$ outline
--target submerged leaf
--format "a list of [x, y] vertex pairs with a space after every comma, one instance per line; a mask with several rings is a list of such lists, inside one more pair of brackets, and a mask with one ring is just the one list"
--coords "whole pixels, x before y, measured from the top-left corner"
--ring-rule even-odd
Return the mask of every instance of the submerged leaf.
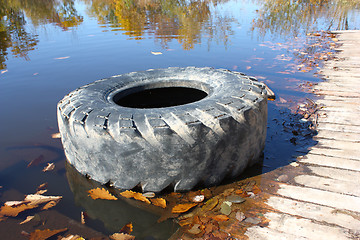
[[172, 212], [173, 213], [182, 213], [186, 212], [198, 204], [196, 203], [187, 203], [183, 204], [179, 204], [173, 207]]
[[117, 198], [110, 193], [109, 192], [109, 191], [103, 188], [95, 188], [97, 189], [92, 189], [88, 191], [90, 197], [95, 200], [96, 199], [113, 200], [117, 200]]

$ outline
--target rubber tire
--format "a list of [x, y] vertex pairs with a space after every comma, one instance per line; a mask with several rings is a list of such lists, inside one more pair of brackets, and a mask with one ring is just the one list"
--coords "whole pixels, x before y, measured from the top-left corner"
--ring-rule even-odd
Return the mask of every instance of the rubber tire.
[[[122, 189], [131, 189], [140, 184], [144, 191], [159, 192], [173, 183], [175, 191], [189, 190], [199, 183], [209, 186], [219, 184], [226, 176], [233, 177], [238, 176], [248, 166], [258, 161], [265, 144], [267, 117], [267, 100], [265, 86], [252, 78], [241, 73], [220, 69], [187, 67], [150, 70], [125, 74], [103, 79], [79, 88], [66, 96], [58, 103], [57, 112], [60, 134], [67, 160], [80, 172], [103, 184], [110, 182], [116, 187]], [[118, 106], [114, 101], [114, 95], [142, 90], [143, 89], [163, 87], [189, 87], [204, 91], [209, 95], [198, 101], [178, 106], [144, 109]]]

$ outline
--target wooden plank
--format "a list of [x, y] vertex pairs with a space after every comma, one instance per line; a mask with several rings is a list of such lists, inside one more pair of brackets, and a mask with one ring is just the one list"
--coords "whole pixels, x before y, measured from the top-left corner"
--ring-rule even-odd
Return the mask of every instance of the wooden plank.
[[352, 150], [333, 149], [327, 148], [321, 148], [317, 146], [313, 146], [315, 147], [311, 147], [309, 151], [309, 154], [314, 154], [332, 157], [339, 157], [339, 158], [355, 160], [360, 161], [360, 151], [352, 149]]
[[[335, 140], [325, 139], [321, 139], [323, 140], [319, 140], [318, 144], [316, 146], [329, 148], [340, 149], [346, 150], [346, 149], [350, 150], [355, 149], [360, 149], [360, 142], [347, 142], [340, 140]], [[358, 140], [360, 140], [359, 138]]]
[[351, 160], [342, 158], [325, 156], [313, 154], [307, 154], [306, 156], [299, 160], [299, 162], [306, 163], [323, 166], [332, 167], [336, 168], [352, 170], [356, 171], [360, 171], [360, 161], [355, 160]]
[[264, 214], [270, 221], [268, 228], [271, 229], [282, 232], [289, 232], [293, 235], [301, 237], [305, 237], [310, 239], [325, 240], [339, 240], [352, 239], [352, 237], [348, 230], [340, 227], [323, 225], [324, 224], [315, 223], [308, 219], [301, 218], [297, 218], [286, 214], [282, 214], [271, 212]]
[[253, 227], [248, 228], [245, 234], [249, 239], [264, 240], [273, 240], [277, 239], [282, 240], [306, 240], [310, 238], [307, 238], [293, 235], [289, 233], [281, 232], [271, 229], [264, 227], [255, 226]]
[[276, 196], [271, 196], [266, 203], [271, 207], [281, 212], [296, 216], [315, 220], [319, 222], [324, 222], [355, 230], [359, 228], [360, 224], [360, 218], [355, 218], [356, 216], [351, 213], [344, 211], [339, 211], [334, 208], [323, 206], [317, 204], [302, 202], [285, 198]]
[[314, 138], [315, 140], [326, 139], [334, 139], [345, 142], [359, 142], [360, 140], [360, 133], [354, 133], [342, 132], [327, 130], [318, 130], [318, 132], [316, 136]]
[[346, 125], [333, 123], [321, 123], [323, 124], [318, 124], [320, 125], [316, 128], [320, 130], [325, 130], [336, 131], [350, 133], [360, 133], [360, 128], [357, 126]]
[[334, 168], [318, 166], [308, 166], [308, 167], [314, 174], [325, 177], [335, 179], [342, 181], [349, 181], [353, 182], [353, 184], [360, 186], [360, 171], [351, 171], [343, 169]]
[[319, 189], [332, 192], [336, 192], [337, 193], [360, 197], [360, 189], [358, 183], [358, 181], [347, 181], [336, 179], [320, 177], [316, 176], [306, 175], [299, 175], [294, 178], [294, 181], [298, 184], [300, 184], [310, 188]]
[[336, 193], [323, 190], [316, 189], [305, 187], [295, 186], [283, 184], [280, 184], [280, 188], [277, 192], [279, 195], [297, 200], [318, 204], [339, 209], [343, 209], [356, 212], [360, 212], [360, 197], [345, 195], [340, 193]]

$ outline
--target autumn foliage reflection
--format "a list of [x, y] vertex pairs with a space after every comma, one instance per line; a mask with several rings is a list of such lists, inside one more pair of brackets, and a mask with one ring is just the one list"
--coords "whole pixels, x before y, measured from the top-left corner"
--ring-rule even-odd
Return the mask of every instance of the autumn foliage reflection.
[[[356, 0], [264, 0], [256, 0], [261, 6], [260, 10], [257, 11], [258, 15], [253, 21], [252, 30], [258, 32], [260, 36], [264, 36], [267, 34], [272, 34], [278, 36], [284, 36], [288, 35], [297, 36], [302, 31], [308, 32], [315, 31], [320, 29], [325, 30], [345, 30], [349, 29], [349, 23], [353, 21], [356, 27], [356, 22], [354, 10], [360, 8], [360, 1]], [[320, 27], [319, 23], [319, 19], [323, 19], [322, 24]]]
[[197, 1], [179, 0], [175, 1], [171, 0], [93, 0], [83, 0], [90, 6], [88, 10], [90, 15], [97, 18], [100, 24], [111, 28], [111, 31], [122, 31], [123, 34], [127, 35], [132, 39], [141, 39], [147, 36], [153, 37], [161, 43], [162, 47], [166, 48], [168, 44], [172, 39], [176, 39], [182, 45], [183, 49], [188, 50], [192, 49], [194, 45], [200, 43], [203, 36], [206, 36], [209, 40], [214, 38], [223, 41], [226, 46], [228, 38], [232, 33], [230, 26], [234, 19], [228, 16], [219, 16], [211, 11], [211, 7], [219, 3], [225, 2], [228, 0], [201, 0]]
[[71, 27], [74, 27], [82, 23], [83, 17], [78, 15], [73, 0], [65, 0], [61, 1], [51, 0], [0, 0], [0, 69], [6, 69], [6, 64], [5, 63], [9, 51], [16, 57], [21, 57], [27, 60], [29, 51], [34, 50], [38, 42], [37, 35], [28, 31], [25, 27], [29, 19], [35, 27], [36, 26], [47, 24], [55, 24], [65, 30]]

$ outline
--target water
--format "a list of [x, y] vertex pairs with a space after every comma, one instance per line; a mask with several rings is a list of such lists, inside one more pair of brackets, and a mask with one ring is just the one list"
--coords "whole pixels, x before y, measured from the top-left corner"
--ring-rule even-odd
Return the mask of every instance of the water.
[[[314, 143], [307, 138], [297, 137], [297, 145], [289, 141], [293, 136], [292, 131], [298, 120], [297, 116], [290, 113], [289, 106], [314, 97], [298, 88], [301, 83], [320, 81], [312, 75], [317, 69], [308, 72], [294, 71], [292, 67], [297, 66], [299, 59], [294, 53], [294, 49], [303, 47], [307, 33], [322, 30], [359, 29], [359, 4], [355, 1], [287, 1], [283, 0], [255, 1], [217, 0], [209, 1], [182, 1], [82, 0], [34, 1], [0, 0], [0, 187], [0, 201], [21, 199], [22, 194], [33, 193], [41, 183], [48, 182], [48, 194], [61, 195], [65, 198], [54, 209], [66, 217], [79, 221], [79, 213], [89, 207], [82, 201], [77, 201], [78, 194], [73, 184], [66, 176], [65, 161], [60, 140], [51, 138], [51, 134], [58, 132], [56, 116], [56, 104], [67, 93], [81, 86], [99, 79], [122, 73], [174, 66], [208, 66], [239, 71], [257, 77], [266, 83], [277, 95], [278, 100], [269, 103], [269, 126], [263, 166], [259, 172], [266, 172], [289, 163], [297, 153], [297, 148]], [[87, 225], [96, 230], [108, 234], [117, 230], [105, 218], [93, 216]], [[45, 162], [53, 162], [57, 165], [53, 172], [43, 173], [44, 164], [27, 168], [28, 162], [42, 155]], [[153, 223], [153, 216], [133, 210], [134, 224], [140, 223], [136, 216], [143, 214]], [[154, 236], [154, 232], [147, 233], [145, 229], [137, 232], [138, 236]], [[168, 234], [175, 231], [176, 227], [162, 227], [169, 230]], [[1, 221], [0, 228], [8, 225]]]

